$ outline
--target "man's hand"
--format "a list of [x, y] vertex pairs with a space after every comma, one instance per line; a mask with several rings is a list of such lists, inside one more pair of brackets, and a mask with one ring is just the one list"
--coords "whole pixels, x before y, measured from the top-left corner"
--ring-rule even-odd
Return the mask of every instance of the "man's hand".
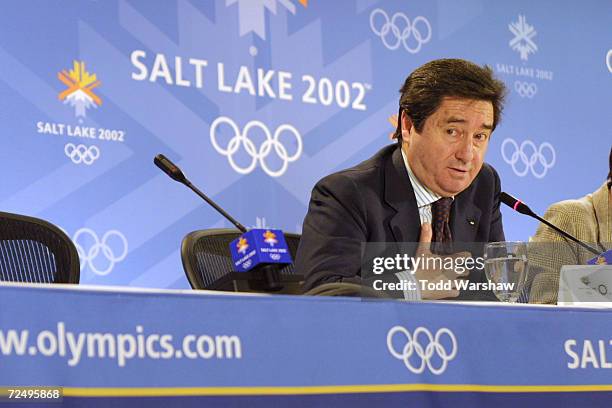
[[[466, 258], [472, 255], [468, 252], [461, 252], [449, 255], [441, 256], [432, 253], [430, 248], [432, 237], [432, 229], [430, 223], [424, 223], [421, 227], [419, 244], [414, 258], [422, 258], [415, 273], [415, 277], [417, 281], [427, 281], [428, 283], [433, 284], [442, 282], [447, 284], [450, 282], [451, 290], [421, 290], [421, 295], [422, 299], [436, 299], [453, 298], [459, 296], [459, 291], [456, 287], [454, 281], [462, 280], [466, 279], [469, 274], [467, 268], [463, 273], [458, 273], [452, 268], [445, 269], [443, 266], [450, 263], [448, 259], [453, 259], [452, 265], [455, 265], [454, 258]], [[421, 287], [420, 282], [418, 282], [419, 287]]]

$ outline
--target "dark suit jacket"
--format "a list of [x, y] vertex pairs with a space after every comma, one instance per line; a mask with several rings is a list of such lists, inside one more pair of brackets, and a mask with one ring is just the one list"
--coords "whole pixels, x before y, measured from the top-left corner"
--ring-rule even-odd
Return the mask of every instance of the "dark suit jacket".
[[[318, 182], [312, 192], [308, 213], [304, 221], [302, 236], [296, 258], [296, 270], [306, 276], [305, 290], [326, 282], [340, 281], [359, 282], [362, 262], [362, 242], [418, 242], [420, 234], [420, 218], [415, 195], [398, 145], [391, 145], [383, 148], [376, 155], [354, 167], [328, 176]], [[480, 242], [505, 241], [499, 204], [500, 181], [496, 171], [485, 163], [474, 181], [467, 189], [456, 196], [451, 209], [451, 230], [454, 242]], [[470, 281], [484, 281], [483, 272], [470, 273]], [[397, 281], [394, 275], [389, 279]]]

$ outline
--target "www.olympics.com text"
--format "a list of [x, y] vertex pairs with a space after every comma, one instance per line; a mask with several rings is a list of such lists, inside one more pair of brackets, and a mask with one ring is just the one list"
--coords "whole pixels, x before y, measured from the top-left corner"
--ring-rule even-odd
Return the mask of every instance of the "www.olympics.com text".
[[68, 366], [76, 366], [84, 359], [99, 359], [103, 358], [114, 359], [119, 367], [123, 367], [132, 359], [220, 359], [241, 359], [243, 352], [240, 338], [235, 335], [205, 335], [187, 334], [176, 341], [172, 334], [145, 333], [143, 326], [137, 325], [133, 333], [74, 332], [67, 330], [64, 322], [58, 322], [54, 330], [42, 330], [34, 334], [25, 329], [20, 330], [14, 329], [0, 330], [0, 356], [32, 356], [41, 355], [47, 357], [59, 356], [65, 358]]

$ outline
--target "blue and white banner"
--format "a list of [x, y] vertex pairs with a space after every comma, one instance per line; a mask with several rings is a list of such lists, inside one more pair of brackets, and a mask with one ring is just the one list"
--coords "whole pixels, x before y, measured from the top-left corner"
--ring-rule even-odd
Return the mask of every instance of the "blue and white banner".
[[263, 405], [283, 396], [290, 406], [307, 406], [310, 398], [333, 406], [351, 405], [355, 396], [363, 396], [356, 406], [372, 406], [376, 400], [414, 402], [429, 392], [437, 394], [418, 406], [438, 406], [435, 399], [460, 401], [456, 406], [483, 406], [483, 401], [508, 406], [517, 401], [538, 402], [547, 407], [562, 401], [583, 401], [575, 406], [597, 406], [588, 401], [612, 401], [612, 336], [609, 310], [569, 309], [494, 304], [490, 306], [386, 301], [364, 301], [354, 298], [331, 298], [210, 295], [196, 292], [124, 291], [0, 285], [0, 386], [62, 386], [65, 398], [107, 398], [161, 396], [178, 399], [188, 396], [201, 398], [218, 397], [227, 403], [244, 395]]
[[[3, 2], [0, 18], [0, 117], [2, 140], [0, 158], [8, 171], [0, 180], [0, 210], [41, 217], [61, 226], [78, 245], [82, 283], [170, 288], [189, 288], [180, 263], [180, 241], [189, 231], [230, 225], [183, 186], [173, 183], [151, 163], [155, 154], [163, 153], [182, 167], [189, 178], [246, 226], [300, 232], [312, 186], [323, 176], [359, 162], [390, 142], [401, 84], [411, 71], [431, 59], [455, 56], [490, 65], [510, 90], [503, 121], [491, 140], [487, 158], [500, 172], [503, 188], [523, 198], [539, 213], [557, 200], [579, 197], [595, 190], [605, 179], [612, 135], [606, 123], [612, 104], [612, 2], [604, 0], [554, 1], [413, 0], [172, 0], [27, 0]], [[535, 232], [536, 224], [507, 211], [504, 224], [509, 239], [525, 240]]]

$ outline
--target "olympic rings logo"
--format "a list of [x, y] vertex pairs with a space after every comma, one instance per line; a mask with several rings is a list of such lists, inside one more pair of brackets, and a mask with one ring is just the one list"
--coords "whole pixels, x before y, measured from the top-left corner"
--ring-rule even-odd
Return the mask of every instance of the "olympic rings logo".
[[[221, 116], [214, 120], [210, 128], [210, 134], [211, 142], [216, 151], [223, 155], [227, 156], [228, 161], [233, 169], [240, 174], [248, 174], [252, 172], [256, 166], [258, 162], [263, 170], [271, 177], [278, 177], [282, 175], [286, 172], [289, 163], [295, 161], [301, 156], [303, 145], [300, 133], [292, 126], [287, 124], [283, 124], [277, 128], [273, 135], [264, 123], [257, 121], [251, 121], [247, 123], [242, 132], [241, 132], [236, 124], [230, 118]], [[225, 148], [221, 147], [217, 140], [217, 128], [222, 124], [228, 124], [233, 131], [234, 135], [230, 140]], [[294, 136], [297, 145], [296, 150], [292, 155], [289, 155], [286, 147], [280, 142], [279, 138], [285, 131]], [[241, 167], [234, 159], [234, 155], [239, 149], [241, 145], [251, 158], [250, 164], [245, 167]], [[249, 137], [249, 133], [254, 128], [261, 129], [266, 139], [257, 149], [254, 142]], [[282, 163], [281, 167], [277, 170], [271, 169], [265, 160], [273, 151], [281, 159]]]
[[[519, 146], [517, 142], [511, 138], [508, 138], [503, 141], [501, 148], [502, 157], [507, 164], [511, 165], [515, 174], [520, 177], [524, 177], [530, 171], [535, 178], [542, 179], [555, 164], [556, 160], [556, 152], [551, 144], [547, 142], [542, 143], [538, 148], [531, 140], [524, 140]], [[536, 169], [541, 166], [541, 170]]]
[[[431, 26], [428, 20], [422, 16], [418, 16], [412, 21], [403, 13], [397, 12], [389, 19], [388, 14], [383, 10], [377, 7], [370, 15], [370, 27], [375, 35], [379, 36], [387, 49], [392, 50], [397, 50], [401, 44], [410, 54], [416, 54], [421, 50], [422, 46], [430, 41], [432, 34]], [[376, 16], [382, 16], [382, 25], [378, 26], [375, 22]], [[408, 40], [413, 36], [416, 45], [409, 45]]]
[[533, 98], [537, 92], [538, 89], [536, 84], [522, 81], [515, 81], [514, 86], [515, 91], [523, 98], [527, 97], [528, 98]]
[[[390, 352], [396, 359], [402, 360], [407, 368], [415, 374], [421, 374], [427, 367], [433, 374], [438, 375], [442, 374], [446, 369], [449, 361], [453, 360], [457, 353], [457, 341], [454, 334], [448, 328], [440, 328], [433, 337], [429, 330], [423, 327], [417, 327], [412, 335], [406, 328], [399, 326], [395, 326], [387, 333], [387, 345]], [[393, 344], [394, 336], [399, 333], [404, 338], [405, 344], [400, 352], [396, 350]], [[447, 351], [441, 341], [443, 335], [446, 335], [450, 340], [450, 350]], [[435, 353], [441, 362], [437, 368], [431, 360]], [[418, 366], [410, 359], [413, 355], [417, 356], [420, 361]], [[426, 338], [426, 345], [420, 343]]]
[[98, 147], [94, 145], [88, 147], [82, 144], [76, 145], [76, 146], [72, 143], [66, 143], [64, 150], [65, 154], [70, 158], [73, 163], [78, 164], [83, 163], [86, 165], [91, 165], [94, 161], [98, 159], [100, 155], [100, 151]]
[[[92, 230], [88, 228], [81, 228], [74, 234], [73, 238], [81, 263], [81, 271], [85, 266], [89, 266], [90, 270], [97, 275], [104, 276], [110, 274], [116, 263], [120, 262], [126, 258], [128, 251], [128, 243], [126, 237], [120, 232], [116, 230], [110, 230], [105, 233], [100, 240], [97, 234]], [[109, 240], [114, 237], [119, 240], [118, 252], [117, 254], [109, 244]], [[94, 262], [101, 254], [105, 259], [106, 267], [98, 268], [101, 262]], [[85, 248], [85, 240], [84, 236], [90, 236], [89, 241], [93, 242], [87, 251]]]
[[606, 56], [606, 64], [608, 69], [611, 74], [612, 72], [612, 49], [609, 49]]

